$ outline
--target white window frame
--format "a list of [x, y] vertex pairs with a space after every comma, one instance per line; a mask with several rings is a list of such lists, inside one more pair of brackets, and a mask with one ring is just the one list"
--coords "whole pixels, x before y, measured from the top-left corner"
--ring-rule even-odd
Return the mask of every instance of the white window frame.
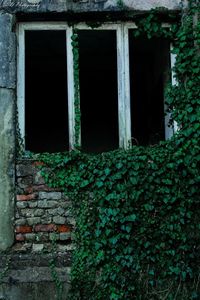
[[[74, 95], [74, 80], [73, 57], [71, 39], [73, 32], [73, 27], [68, 25], [67, 22], [30, 22], [26, 23], [19, 23], [17, 32], [18, 40], [17, 71], [17, 96], [18, 118], [18, 122], [21, 136], [25, 145], [25, 31], [30, 30], [32, 31], [37, 30], [66, 30], [67, 68], [67, 76], [68, 98], [68, 104], [69, 149], [74, 149], [75, 143], [75, 118]], [[136, 29], [137, 27], [135, 23], [127, 22], [118, 22], [114, 23], [103, 23], [100, 27], [94, 28], [89, 27], [86, 23], [79, 23], [73, 26], [79, 30], [116, 30], [117, 58], [117, 70], [118, 92], [118, 113], [119, 135], [119, 148], [129, 149], [131, 142], [131, 120], [130, 97], [130, 86], [129, 63], [129, 29]], [[167, 126], [170, 118], [170, 113], [165, 116], [165, 139], [169, 139], [177, 129], [176, 121], [171, 128]], [[171, 67], [173, 67], [175, 62], [175, 55], [171, 53]], [[165, 23], [161, 26], [170, 28], [170, 24]], [[172, 72], [172, 83], [175, 84], [174, 74]], [[79, 141], [81, 144], [81, 134], [80, 132]]]

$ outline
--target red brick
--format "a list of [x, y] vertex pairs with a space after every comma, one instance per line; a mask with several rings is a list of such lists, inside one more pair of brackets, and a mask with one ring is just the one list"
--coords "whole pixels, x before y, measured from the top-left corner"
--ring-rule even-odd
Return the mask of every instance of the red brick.
[[57, 230], [57, 226], [54, 224], [39, 224], [35, 226], [34, 231], [37, 232], [52, 232]]
[[16, 241], [17, 241], [21, 242], [25, 240], [25, 239], [24, 235], [20, 233], [21, 234], [16, 234], [16, 238], [15, 236]]
[[34, 193], [26, 195], [17, 195], [17, 201], [25, 201], [32, 200], [36, 199], [37, 195]]
[[25, 192], [29, 194], [32, 194], [33, 192], [34, 191], [32, 186], [30, 187], [26, 187]]
[[16, 226], [15, 231], [17, 233], [31, 233], [32, 231], [32, 227], [30, 226], [25, 225], [23, 226]]
[[33, 166], [37, 167], [38, 166], [43, 166], [45, 164], [43, 162], [39, 161], [35, 161], [34, 163], [33, 161]]
[[60, 232], [70, 232], [71, 230], [69, 226], [63, 225], [57, 225], [57, 231]]

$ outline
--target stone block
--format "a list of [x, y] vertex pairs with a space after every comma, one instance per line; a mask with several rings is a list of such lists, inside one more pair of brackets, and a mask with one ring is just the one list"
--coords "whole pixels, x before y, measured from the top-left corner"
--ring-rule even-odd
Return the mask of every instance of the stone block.
[[17, 201], [16, 204], [17, 208], [22, 209], [28, 207], [28, 203], [24, 201]]
[[35, 241], [36, 239], [36, 234], [32, 233], [26, 233], [25, 235], [25, 239], [28, 241]]
[[26, 190], [27, 188], [27, 193], [29, 193], [30, 189], [29, 191], [29, 186], [30, 188], [33, 184], [33, 176], [29, 175], [31, 176], [22, 177], [18, 177], [17, 179], [17, 183], [19, 187]]
[[[20, 233], [18, 234], [16, 234], [15, 238], [17, 242], [21, 242], [25, 241], [25, 235]], [[0, 299], [1, 299], [1, 298], [0, 297]]]
[[61, 216], [57, 216], [53, 217], [53, 223], [58, 224], [65, 224], [66, 222], [66, 218]]
[[30, 218], [27, 218], [27, 221], [28, 225], [32, 226], [33, 225], [39, 224], [41, 222], [41, 218], [39, 217], [34, 217]]
[[52, 217], [50, 216], [44, 216], [43, 218], [42, 216], [41, 223], [42, 224], [51, 224], [52, 222]]
[[60, 207], [56, 208], [48, 209], [47, 212], [49, 215], [54, 216], [60, 215], [60, 216], [64, 215], [65, 211], [65, 210]]
[[45, 199], [43, 200], [39, 200], [38, 203], [38, 207], [41, 208], [52, 208], [57, 206], [58, 204], [58, 202], [54, 200], [49, 200]]
[[26, 223], [26, 219], [25, 218], [21, 218], [17, 220], [15, 220], [15, 225], [25, 225]]
[[23, 177], [28, 176], [28, 178], [32, 178], [31, 177], [29, 177], [33, 175], [35, 170], [34, 169], [30, 163], [25, 163], [23, 164], [18, 164], [16, 167], [16, 175], [19, 177]]
[[41, 174], [41, 172], [37, 172], [34, 178], [34, 184], [40, 185], [44, 185], [45, 183], [45, 181]]
[[36, 209], [35, 208], [33, 215], [33, 216], [37, 217], [38, 216], [39, 217], [44, 215], [45, 213], [46, 212], [42, 209], [38, 209], [40, 208]]
[[[21, 216], [26, 217], [34, 217], [35, 213], [33, 209], [28, 208], [24, 208], [23, 210], [22, 208], [20, 212]], [[43, 213], [42, 211], [41, 216]]]
[[57, 233], [50, 233], [49, 235], [49, 239], [52, 241], [57, 241], [59, 239], [60, 235]]
[[40, 252], [44, 249], [44, 245], [42, 244], [33, 244], [32, 247], [32, 251], [35, 252]]
[[29, 208], [36, 208], [38, 206], [38, 202], [36, 201], [28, 201], [27, 203]]
[[63, 241], [70, 240], [71, 238], [71, 234], [69, 233], [60, 233], [60, 240]]
[[60, 200], [61, 198], [61, 192], [39, 192], [39, 199], [55, 200]]

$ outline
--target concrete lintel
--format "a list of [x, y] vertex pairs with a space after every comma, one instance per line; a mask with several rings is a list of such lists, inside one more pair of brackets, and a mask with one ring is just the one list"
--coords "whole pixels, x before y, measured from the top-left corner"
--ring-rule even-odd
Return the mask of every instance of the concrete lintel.
[[[100, 11], [110, 11], [118, 9], [120, 10], [119, 0], [21, 0], [17, 1], [9, 0], [0, 0], [0, 9], [4, 9], [12, 13], [22, 12], [21, 13], [33, 13], [60, 12], [67, 12], [71, 11], [75, 12]], [[181, 9], [182, 4], [182, 0], [122, 0], [121, 3], [128, 9], [133, 10], [146, 11], [158, 7], [162, 7], [171, 10], [177, 10]]]

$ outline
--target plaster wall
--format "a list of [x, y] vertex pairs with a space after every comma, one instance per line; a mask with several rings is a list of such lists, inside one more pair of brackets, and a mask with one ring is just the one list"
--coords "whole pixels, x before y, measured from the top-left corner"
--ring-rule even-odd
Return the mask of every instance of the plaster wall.
[[4, 13], [4, 14], [0, 13], [0, 250], [4, 250], [13, 244], [13, 233], [14, 199], [14, 163], [15, 141], [14, 118], [15, 86], [15, 50], [16, 46], [15, 41], [15, 35], [12, 31], [14, 16]]

